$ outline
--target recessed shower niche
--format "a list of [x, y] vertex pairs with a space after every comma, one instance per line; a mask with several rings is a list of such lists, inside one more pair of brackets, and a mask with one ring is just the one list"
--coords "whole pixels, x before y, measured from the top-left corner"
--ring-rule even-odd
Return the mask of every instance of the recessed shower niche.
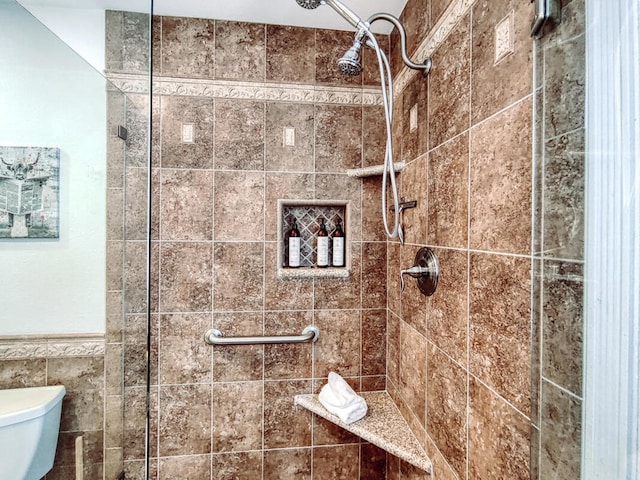
[[[350, 219], [350, 205], [348, 201], [336, 200], [303, 200], [279, 199], [278, 204], [278, 258], [278, 278], [349, 278], [351, 265], [351, 243], [349, 223]], [[299, 267], [289, 267], [289, 238], [293, 220], [295, 220], [300, 239]], [[323, 222], [329, 239], [328, 246], [328, 267], [318, 267], [318, 251], [317, 244], [318, 234], [321, 228]], [[339, 223], [342, 230], [344, 241], [344, 255], [342, 266], [332, 266], [334, 244], [333, 237]]]

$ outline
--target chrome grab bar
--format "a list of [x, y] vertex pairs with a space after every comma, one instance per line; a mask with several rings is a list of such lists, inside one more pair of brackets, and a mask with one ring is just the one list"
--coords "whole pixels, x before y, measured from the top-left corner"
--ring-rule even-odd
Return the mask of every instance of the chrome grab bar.
[[283, 343], [288, 344], [295, 343], [316, 342], [320, 335], [318, 327], [310, 325], [303, 330], [301, 335], [297, 336], [286, 335], [284, 336], [250, 336], [224, 337], [223, 333], [217, 329], [212, 329], [207, 331], [204, 336], [205, 342], [211, 345], [238, 345], [261, 344], [272, 344]]

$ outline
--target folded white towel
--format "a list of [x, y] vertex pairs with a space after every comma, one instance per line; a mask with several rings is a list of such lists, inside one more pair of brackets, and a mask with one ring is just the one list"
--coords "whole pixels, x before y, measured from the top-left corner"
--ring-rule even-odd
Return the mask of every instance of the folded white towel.
[[322, 387], [318, 397], [321, 404], [331, 413], [339, 417], [344, 423], [348, 424], [353, 423], [363, 418], [367, 412], [367, 405], [365, 399], [355, 393], [355, 392], [341, 376], [331, 371], [328, 377], [328, 383]]

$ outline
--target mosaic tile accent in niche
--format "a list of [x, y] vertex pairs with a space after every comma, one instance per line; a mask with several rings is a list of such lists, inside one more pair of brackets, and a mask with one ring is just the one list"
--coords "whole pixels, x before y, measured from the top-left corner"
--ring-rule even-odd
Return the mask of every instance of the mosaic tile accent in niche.
[[[288, 259], [288, 235], [287, 233], [290, 228], [292, 218], [296, 219], [301, 238], [301, 267], [315, 267], [316, 251], [315, 239], [320, 225], [320, 220], [324, 218], [327, 231], [330, 237], [335, 229], [338, 218], [342, 221], [342, 225], [345, 232], [345, 238], [349, 239], [345, 220], [346, 208], [344, 205], [288, 205], [284, 205], [282, 212], [282, 234], [281, 238], [284, 239], [284, 253], [282, 261], [283, 267], [286, 267], [286, 259]], [[331, 260], [332, 254], [332, 243], [329, 241], [329, 257]]]

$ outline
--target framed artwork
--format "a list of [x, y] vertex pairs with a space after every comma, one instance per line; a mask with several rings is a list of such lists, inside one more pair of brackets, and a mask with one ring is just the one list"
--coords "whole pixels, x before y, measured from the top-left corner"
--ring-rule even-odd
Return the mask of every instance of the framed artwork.
[[0, 146], [0, 239], [29, 238], [59, 238], [59, 183], [60, 149], [51, 147], [24, 147]]

